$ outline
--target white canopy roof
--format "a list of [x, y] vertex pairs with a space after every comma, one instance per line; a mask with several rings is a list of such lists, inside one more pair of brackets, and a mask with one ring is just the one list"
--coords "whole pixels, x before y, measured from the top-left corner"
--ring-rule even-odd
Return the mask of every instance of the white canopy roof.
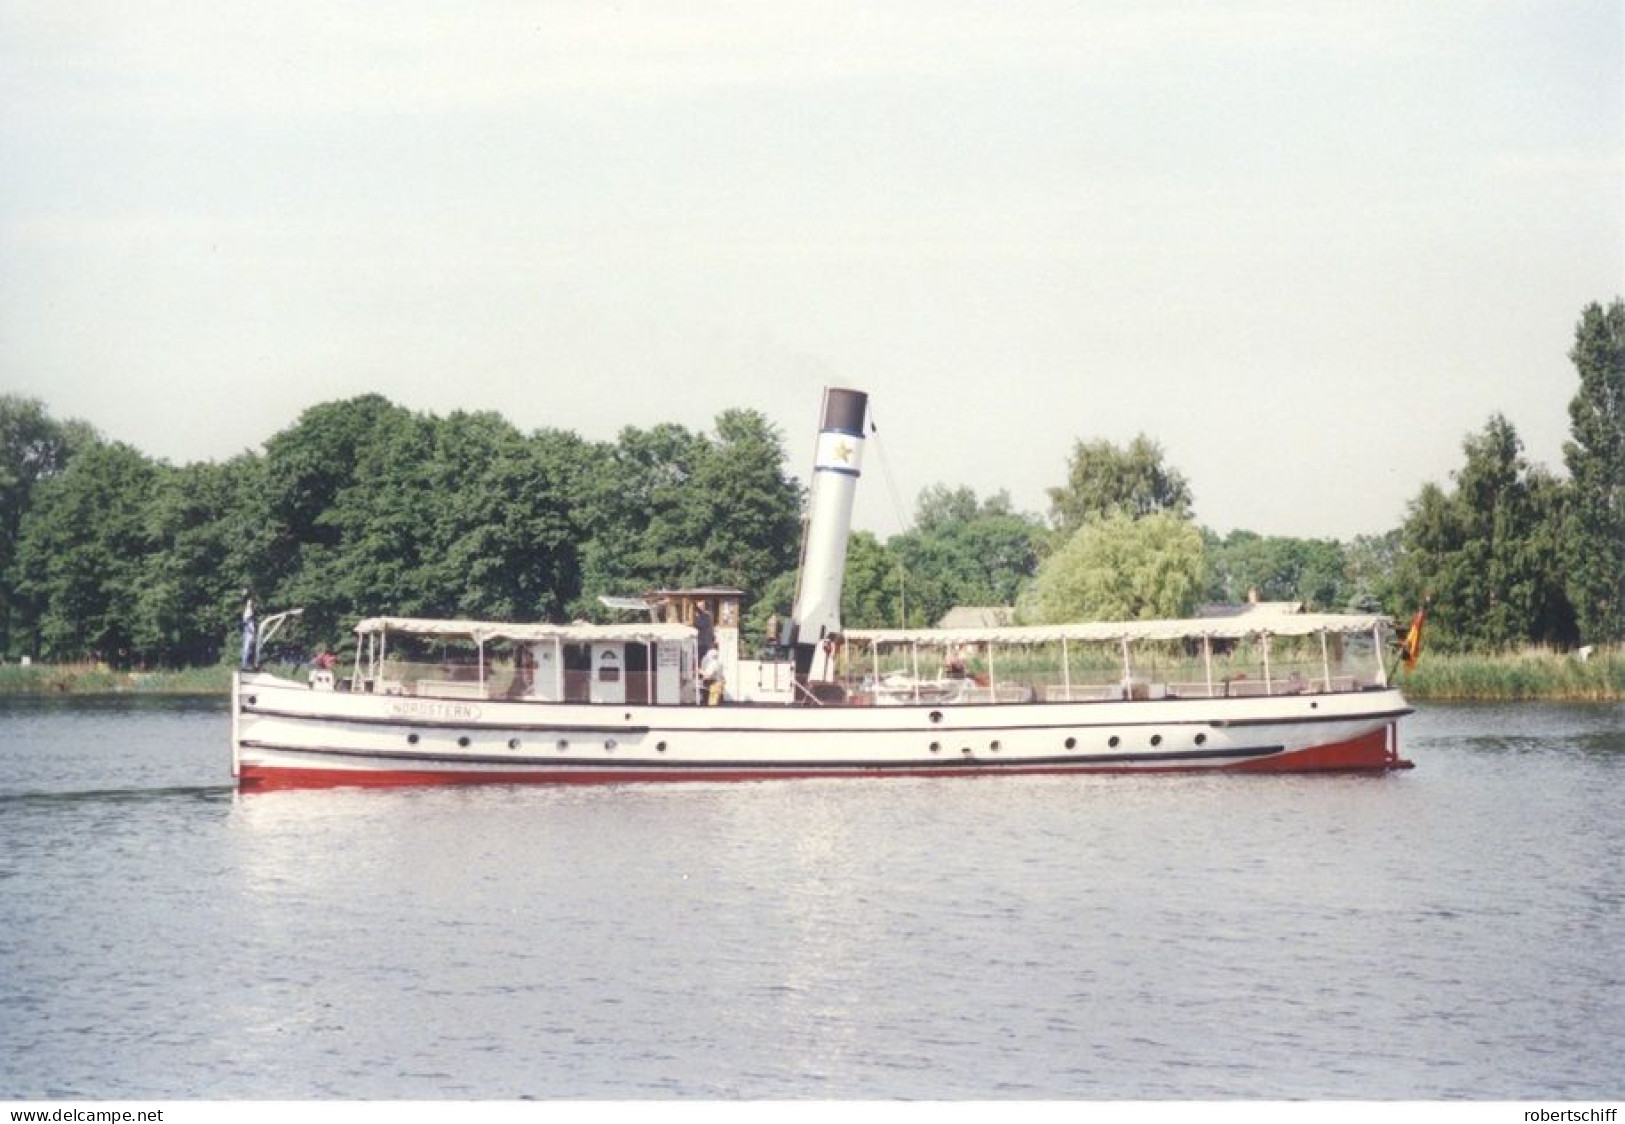
[[639, 621], [607, 625], [576, 624], [564, 625], [385, 617], [363, 619], [354, 630], [359, 634], [390, 632], [451, 639], [471, 639], [480, 643], [498, 640], [529, 642], [589, 642], [594, 641], [643, 643], [667, 641], [690, 641], [696, 638], [696, 629], [686, 625]]
[[849, 643], [961, 645], [990, 643], [1010, 645], [1052, 643], [1063, 641], [1098, 642], [1177, 640], [1191, 638], [1239, 639], [1263, 634], [1277, 636], [1301, 636], [1322, 633], [1369, 633], [1378, 627], [1391, 627], [1391, 619], [1380, 615], [1360, 615], [1256, 612], [1233, 618], [1216, 618], [947, 629], [852, 629], [843, 634]]

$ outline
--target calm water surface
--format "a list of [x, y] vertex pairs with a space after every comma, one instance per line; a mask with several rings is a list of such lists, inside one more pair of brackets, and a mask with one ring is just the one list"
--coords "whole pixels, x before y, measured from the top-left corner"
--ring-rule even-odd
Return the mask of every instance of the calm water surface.
[[1416, 771], [1384, 777], [1025, 778], [234, 794], [227, 777], [228, 717], [219, 703], [0, 703], [0, 1098], [739, 1098], [1614, 1098], [1625, 1092], [1625, 706], [1424, 707], [1404, 731]]

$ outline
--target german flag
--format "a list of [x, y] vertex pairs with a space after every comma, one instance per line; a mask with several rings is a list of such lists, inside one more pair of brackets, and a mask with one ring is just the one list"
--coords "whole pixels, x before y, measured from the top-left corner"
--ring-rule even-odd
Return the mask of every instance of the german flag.
[[1399, 649], [1405, 669], [1409, 671], [1415, 668], [1421, 652], [1423, 631], [1426, 615], [1426, 608], [1417, 610], [1406, 634], [1400, 643]]

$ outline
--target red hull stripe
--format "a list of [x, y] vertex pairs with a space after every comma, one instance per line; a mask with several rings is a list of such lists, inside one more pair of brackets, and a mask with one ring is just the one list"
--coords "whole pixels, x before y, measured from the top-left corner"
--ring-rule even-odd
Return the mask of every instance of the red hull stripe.
[[1164, 765], [1116, 766], [1095, 762], [1072, 765], [1049, 764], [911, 768], [906, 766], [825, 768], [807, 767], [717, 767], [689, 770], [680, 767], [599, 769], [591, 767], [523, 770], [475, 770], [394, 768], [367, 770], [242, 765], [239, 783], [244, 791], [349, 786], [381, 787], [468, 784], [595, 784], [709, 782], [845, 777], [1034, 775], [1072, 773], [1156, 773], [1202, 771], [1255, 772], [1380, 771], [1410, 767], [1410, 762], [1399, 759], [1387, 728], [1347, 741], [1221, 766]]

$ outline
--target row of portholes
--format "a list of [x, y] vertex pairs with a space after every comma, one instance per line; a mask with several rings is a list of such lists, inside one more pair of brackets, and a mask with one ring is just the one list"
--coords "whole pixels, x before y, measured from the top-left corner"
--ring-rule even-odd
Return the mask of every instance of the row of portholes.
[[[522, 748], [522, 741], [515, 736], [507, 741], [507, 748], [516, 751]], [[561, 752], [567, 751], [572, 746], [568, 739], [559, 739], [555, 744], [556, 749]], [[470, 738], [465, 735], [457, 738], [457, 745], [461, 748], [468, 748], [472, 743]], [[617, 748], [618, 742], [614, 739], [608, 739], [603, 742], [603, 748], [607, 751], [612, 751]], [[420, 741], [420, 735], [416, 733], [409, 733], [406, 738], [409, 745], [418, 745]], [[664, 752], [667, 744], [663, 741], [657, 744], [657, 750]]]
[[[942, 743], [934, 741], [929, 744], [930, 753], [940, 753], [942, 749]], [[991, 752], [999, 752], [1002, 747], [1002, 743], [997, 740], [990, 742], [988, 747]], [[964, 746], [960, 748], [962, 753], [968, 755], [974, 752], [971, 746]]]
[[[1112, 735], [1107, 740], [1107, 748], [1116, 749], [1120, 747], [1122, 738], [1117, 735]], [[1157, 748], [1161, 746], [1164, 740], [1162, 734], [1153, 734], [1149, 740], [1151, 748]], [[1195, 746], [1200, 747], [1206, 744], [1207, 738], [1206, 733], [1197, 733], [1193, 740]], [[1071, 750], [1077, 747], [1077, 738], [1068, 736], [1064, 743], [1066, 749]]]
[[[1113, 735], [1107, 739], [1107, 747], [1111, 749], [1119, 748], [1121, 744], [1121, 736]], [[1077, 749], [1078, 738], [1070, 736], [1064, 740], [1064, 747], [1069, 750]], [[1154, 748], [1160, 747], [1164, 740], [1162, 734], [1154, 734], [1150, 739], [1150, 746]], [[1198, 747], [1205, 745], [1208, 737], [1205, 733], [1198, 733], [1194, 739], [1194, 744]], [[941, 742], [934, 741], [929, 744], [930, 753], [940, 753], [943, 747]], [[999, 740], [990, 741], [988, 748], [992, 752], [999, 752], [1003, 746]], [[968, 755], [974, 752], [971, 746], [962, 746], [961, 752]]]
[[[1113, 735], [1107, 739], [1107, 748], [1116, 750], [1121, 744], [1121, 736]], [[1063, 743], [1067, 750], [1077, 749], [1078, 738], [1069, 735]], [[1150, 746], [1155, 749], [1163, 744], [1163, 734], [1154, 734], [1150, 739]], [[566, 752], [572, 744], [566, 739], [559, 739], [556, 743], [557, 751]], [[518, 750], [523, 746], [519, 738], [510, 738], [506, 745], [511, 750]], [[1207, 737], [1206, 733], [1197, 733], [1193, 743], [1198, 747], [1205, 745]], [[612, 751], [619, 745], [615, 739], [606, 739], [603, 744], [605, 751]], [[472, 741], [467, 735], [458, 737], [458, 747], [468, 748]], [[998, 753], [1003, 745], [998, 739], [989, 743], [989, 751]], [[934, 741], [929, 744], [930, 753], [940, 753], [943, 747], [940, 742]], [[407, 743], [416, 746], [421, 737], [416, 733], [408, 733]], [[654, 746], [658, 752], [665, 753], [668, 744], [662, 740]], [[963, 746], [961, 752], [968, 755], [974, 751], [971, 746]]]

